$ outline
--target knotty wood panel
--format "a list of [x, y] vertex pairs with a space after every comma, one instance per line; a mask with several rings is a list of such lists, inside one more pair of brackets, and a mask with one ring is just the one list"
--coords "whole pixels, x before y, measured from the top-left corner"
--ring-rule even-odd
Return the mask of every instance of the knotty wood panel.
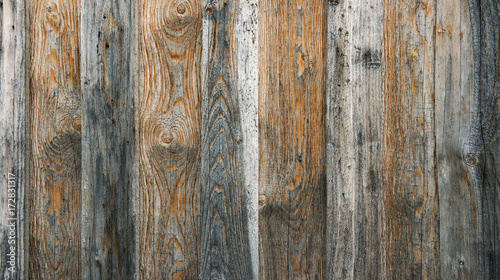
[[382, 218], [381, 222], [382, 238], [382, 257], [381, 278], [392, 279], [414, 278], [419, 279], [438, 278], [440, 270], [439, 253], [439, 205], [435, 174], [434, 98], [434, 39], [436, 6], [434, 1], [412, 1], [383, 0], [382, 65], [383, 118], [382, 127], [382, 156], [380, 169], [382, 173]]
[[237, 66], [238, 58], [235, 28], [238, 19], [239, 1], [235, 0], [210, 2], [204, 7], [209, 18], [204, 26], [208, 39], [205, 46], [207, 56], [206, 71], [206, 85], [203, 96], [203, 113], [201, 189], [200, 260], [200, 279], [253, 279], [251, 270], [248, 219], [246, 204], [247, 200], [242, 169], [242, 137], [237, 87], [238, 75], [238, 70]]
[[45, 0], [30, 2], [29, 12], [30, 28], [30, 76], [31, 136], [29, 213], [29, 256], [28, 279], [76, 279], [80, 277], [79, 261], [80, 257], [81, 209], [81, 127], [80, 106], [81, 102], [80, 85], [79, 21], [79, 1], [71, 0]]
[[380, 249], [380, 204], [382, 179], [381, 150], [382, 99], [381, 74], [382, 0], [363, 1], [329, 1], [327, 48], [328, 54], [326, 131], [327, 145], [328, 211], [327, 245], [328, 279], [380, 279], [381, 254]]
[[[26, 140], [25, 136], [26, 118], [25, 108], [26, 104], [25, 93], [25, 65], [26, 61], [25, 52], [25, 6], [23, 1], [5, 0], [0, 2], [0, 70], [0, 168], [1, 172], [0, 211], [0, 274], [3, 278], [12, 279], [21, 279], [25, 268], [25, 225], [24, 221], [25, 193], [26, 189], [25, 166], [26, 155], [25, 150]], [[11, 264], [10, 254], [12, 255], [12, 246], [15, 259]]]
[[325, 64], [326, 2], [322, 0], [302, 1], [278, 1], [264, 0], [259, 3], [259, 109], [260, 191], [259, 195], [260, 267], [260, 279], [325, 279], [326, 275], [325, 259], [326, 199], [324, 113], [325, 79]]
[[140, 0], [138, 4], [140, 67], [139, 88], [136, 114], [138, 122], [136, 140], [138, 152], [139, 175], [138, 182], [138, 230], [137, 234], [139, 270], [138, 275], [139, 279], [196, 279], [199, 274], [199, 225], [201, 113], [201, 87], [202, 11], [201, 1], [195, 0], [164, 0], [152, 1]]
[[83, 175], [83, 208], [81, 273], [83, 279], [134, 279], [134, 228], [132, 214], [132, 186], [134, 139], [133, 88], [130, 83], [130, 47], [135, 43], [131, 39], [131, 1], [83, 0], [82, 5], [82, 24], [81, 41], [83, 42], [81, 52], [83, 127], [82, 171]]
[[500, 155], [499, 130], [500, 112], [499, 108], [500, 92], [499, 48], [500, 44], [500, 9], [498, 1], [465, 0], [438, 3], [438, 19], [436, 35], [437, 51], [436, 68], [436, 125], [438, 182], [440, 187], [440, 219], [442, 278], [467, 279], [498, 279], [500, 275], [500, 218], [499, 177], [500, 164], [498, 159]]

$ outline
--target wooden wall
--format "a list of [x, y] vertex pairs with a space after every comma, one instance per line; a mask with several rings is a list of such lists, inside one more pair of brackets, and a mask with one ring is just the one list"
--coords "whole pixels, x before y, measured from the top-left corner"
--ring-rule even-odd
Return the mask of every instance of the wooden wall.
[[0, 194], [0, 276], [4, 279], [500, 279], [500, 0], [113, 0], [4, 0], [0, 2], [0, 140], [2, 188]]

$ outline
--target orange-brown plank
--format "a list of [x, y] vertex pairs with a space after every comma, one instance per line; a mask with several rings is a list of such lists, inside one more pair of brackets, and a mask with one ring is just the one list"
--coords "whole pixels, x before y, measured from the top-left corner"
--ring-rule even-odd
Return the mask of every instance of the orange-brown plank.
[[28, 279], [79, 279], [81, 189], [80, 191], [81, 143], [79, 42], [79, 0], [42, 0], [40, 1], [30, 1], [29, 11], [31, 48], [30, 69], [31, 152], [30, 157], [31, 163], [29, 191], [29, 252], [29, 256]]
[[202, 5], [200, 0], [140, 0], [138, 4], [140, 70], [138, 99], [136, 103], [138, 163], [139, 167], [138, 190], [138, 200], [136, 204], [138, 208], [137, 234], [138, 248], [138, 279], [196, 279], [198, 275], [198, 251], [199, 195], [201, 103]]
[[283, 0], [264, 0], [259, 3], [259, 105], [259, 147], [260, 151], [259, 192], [260, 279], [326, 279], [325, 256], [326, 202], [324, 117], [326, 0], [297, 1]]
[[383, 279], [420, 279], [439, 278], [439, 205], [435, 175], [434, 92], [434, 54], [435, 2], [411, 0], [404, 1], [392, 0], [384, 0], [382, 22], [382, 91], [383, 95], [382, 116], [382, 157], [381, 161], [382, 183], [382, 261], [381, 274]]

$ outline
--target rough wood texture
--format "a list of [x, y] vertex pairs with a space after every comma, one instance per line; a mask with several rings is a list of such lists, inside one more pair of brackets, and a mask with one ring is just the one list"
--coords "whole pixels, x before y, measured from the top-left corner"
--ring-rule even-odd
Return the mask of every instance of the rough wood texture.
[[80, 277], [79, 261], [80, 257], [81, 209], [81, 127], [80, 106], [81, 102], [80, 87], [79, 20], [79, 2], [74, 0], [44, 0], [30, 2], [30, 27], [31, 49], [30, 66], [31, 150], [29, 216], [29, 279], [75, 279]]
[[260, 190], [259, 194], [260, 274], [260, 279], [323, 279], [327, 277], [325, 259], [326, 201], [325, 150], [324, 119], [325, 67], [326, 0], [300, 1], [281, 0], [277, 1], [265, 0], [260, 2], [259, 13], [259, 66], [259, 110]]
[[[0, 50], [0, 168], [1, 172], [0, 213], [0, 275], [1, 279], [23, 279], [23, 273], [25, 269], [24, 214], [26, 180], [25, 175], [25, 140], [26, 105], [25, 94], [25, 6], [24, 1], [6, 0], [0, 2]], [[11, 262], [10, 256], [12, 253], [11, 246], [16, 259]]]
[[435, 174], [434, 95], [434, 39], [436, 4], [432, 1], [413, 1], [383, 0], [382, 68], [383, 114], [382, 131], [382, 154], [380, 171], [382, 172], [382, 218], [381, 222], [382, 236], [382, 260], [381, 275], [382, 279], [419, 279], [438, 278], [440, 270], [439, 253], [439, 205]]
[[138, 151], [139, 176], [137, 187], [139, 199], [138, 206], [138, 226], [137, 239], [139, 243], [139, 268], [138, 275], [139, 279], [196, 279], [199, 275], [199, 224], [201, 112], [201, 86], [202, 6], [200, 0], [168, 0], [150, 1], [142, 0], [138, 2], [139, 44], [141, 71], [136, 114], [138, 119], [136, 140]]
[[134, 43], [131, 39], [131, 2], [126, 0], [114, 1], [82, 0], [81, 42], [83, 42], [81, 52], [83, 128], [82, 165], [83, 183], [82, 203], [83, 207], [81, 274], [83, 279], [134, 279], [134, 227], [132, 214], [132, 187], [134, 136], [133, 92], [129, 77], [130, 67], [130, 46]]
[[327, 274], [329, 279], [380, 279], [380, 206], [382, 175], [380, 162], [381, 154], [382, 93], [381, 88], [381, 47], [382, 25], [382, 1], [378, 0], [362, 1], [354, 0], [350, 1], [329, 2], [328, 8], [327, 65], [327, 128], [326, 132], [327, 142], [327, 173], [328, 185]]
[[500, 140], [499, 134], [500, 120], [500, 5], [499, 1], [466, 0], [449, 2], [445, 1], [438, 3], [436, 40], [437, 44], [436, 71], [436, 128], [438, 180], [440, 188], [440, 218], [442, 278], [465, 279], [500, 279], [500, 178], [499, 174]]
[[237, 87], [238, 75], [237, 63], [238, 59], [236, 50], [237, 46], [235, 29], [238, 18], [239, 0], [221, 1], [207, 2], [204, 7], [209, 19], [203, 24], [207, 32], [206, 48], [207, 60], [204, 76], [207, 80], [203, 90], [201, 159], [201, 189], [200, 208], [201, 212], [200, 235], [200, 279], [252, 279], [250, 258], [248, 218], [246, 204], [247, 200], [242, 169], [242, 138]]

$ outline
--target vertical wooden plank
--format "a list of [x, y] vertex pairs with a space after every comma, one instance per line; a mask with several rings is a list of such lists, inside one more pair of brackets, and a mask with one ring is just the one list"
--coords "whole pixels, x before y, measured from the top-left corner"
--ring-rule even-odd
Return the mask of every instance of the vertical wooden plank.
[[0, 37], [1, 50], [0, 57], [0, 156], [0, 165], [2, 184], [0, 195], [0, 277], [4, 279], [24, 279], [25, 264], [24, 253], [25, 244], [24, 239], [25, 225], [24, 221], [25, 193], [26, 180], [25, 175], [25, 136], [26, 120], [25, 107], [26, 103], [25, 94], [25, 66], [26, 61], [25, 54], [25, 5], [24, 1], [5, 0], [0, 2], [0, 27], [2, 31]]
[[500, 279], [500, 194], [499, 164], [500, 148], [499, 138], [500, 62], [500, 10], [499, 1], [480, 0], [439, 2], [437, 18], [436, 93], [436, 121], [438, 180], [440, 188], [441, 246], [442, 277], [458, 279]]
[[382, 259], [381, 278], [386, 279], [402, 279], [406, 278], [417, 279], [439, 278], [440, 273], [439, 250], [439, 203], [435, 175], [434, 95], [434, 41], [436, 5], [434, 1], [394, 0], [383, 0], [382, 71], [383, 106], [382, 143]]
[[130, 86], [130, 47], [133, 42], [131, 36], [131, 1], [82, 0], [81, 35], [82, 46], [81, 53], [81, 68], [83, 111], [82, 120], [83, 128], [82, 156], [83, 192], [82, 243], [81, 270], [83, 279], [132, 279], [134, 275], [134, 227], [132, 214], [132, 187], [134, 136], [133, 92]]
[[330, 1], [328, 6], [327, 67], [327, 170], [328, 194], [327, 245], [328, 277], [332, 279], [380, 279], [380, 205], [382, 178], [380, 159], [381, 155], [382, 94], [381, 87], [381, 66], [382, 0], [361, 1], [348, 0], [346, 1]]
[[253, 279], [258, 279], [259, 268], [258, 249], [259, 242], [258, 231], [258, 195], [259, 183], [258, 179], [259, 173], [259, 147], [258, 112], [258, 75], [259, 71], [258, 64], [258, 0], [239, 0], [239, 9], [238, 20], [236, 24], [237, 44], [237, 77], [238, 97], [241, 117], [243, 156], [243, 168], [245, 187], [248, 194], [247, 198], [247, 202], [250, 254], [252, 269]]
[[259, 195], [260, 271], [260, 279], [322, 279], [326, 277], [325, 257], [326, 205], [325, 147], [324, 123], [325, 67], [326, 1], [322, 0], [304, 1], [275, 1], [265, 0], [260, 2], [259, 13], [259, 65], [259, 109], [260, 191]]
[[249, 238], [248, 218], [246, 204], [247, 200], [242, 169], [242, 137], [237, 87], [238, 75], [238, 58], [235, 28], [238, 20], [239, 6], [239, 0], [207, 2], [204, 6], [205, 12], [209, 15], [203, 26], [207, 35], [204, 46], [207, 61], [204, 76], [206, 83], [203, 90], [202, 114], [201, 169], [201, 189], [200, 208], [201, 212], [200, 231], [200, 279], [252, 279]]
[[31, 139], [30, 201], [29, 222], [29, 279], [72, 279], [79, 278], [80, 274], [81, 192], [81, 109], [79, 47], [79, 2], [74, 0], [45, 0], [30, 2], [30, 36], [31, 40], [30, 69]]
[[139, 200], [138, 206], [138, 229], [139, 279], [194, 279], [199, 276], [198, 257], [200, 240], [198, 235], [199, 223], [201, 120], [201, 61], [202, 39], [202, 3], [198, 0], [162, 0], [154, 1], [140, 0], [138, 4], [140, 67], [139, 89], [136, 110], [138, 123], [136, 142], [138, 153], [139, 175], [137, 188]]

